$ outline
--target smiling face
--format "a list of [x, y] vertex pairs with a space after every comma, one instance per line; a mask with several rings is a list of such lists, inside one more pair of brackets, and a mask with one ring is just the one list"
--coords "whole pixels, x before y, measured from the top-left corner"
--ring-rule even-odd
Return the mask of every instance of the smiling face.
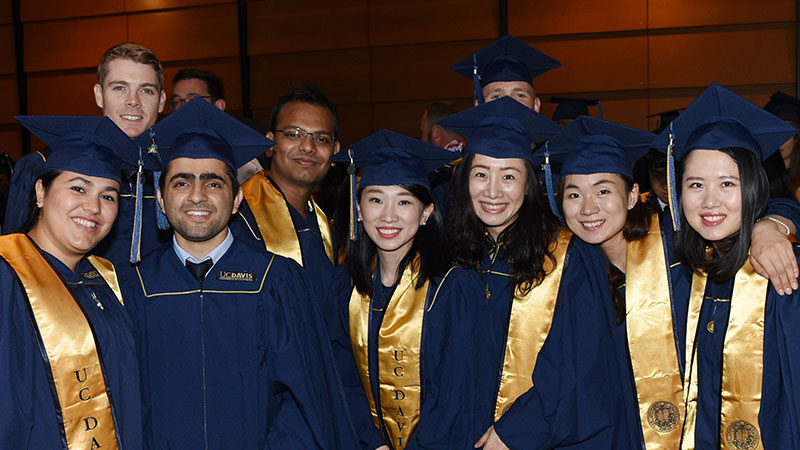
[[163, 190], [159, 189], [157, 196], [159, 204], [175, 231], [178, 244], [190, 253], [194, 243], [199, 243], [204, 248], [213, 249], [225, 239], [227, 227], [230, 218], [237, 210], [242, 198], [241, 189], [234, 195], [227, 167], [222, 161], [215, 159], [202, 159], [176, 158], [167, 164], [167, 171], [161, 176], [165, 178]]
[[514, 99], [537, 112], [539, 112], [541, 103], [540, 99], [536, 97], [532, 84], [522, 81], [497, 81], [488, 84], [482, 88], [482, 93], [486, 102], [489, 102], [503, 97], [508, 96]]
[[713, 242], [722, 240], [733, 235], [741, 228], [742, 218], [742, 192], [738, 165], [729, 155], [716, 150], [695, 150], [690, 152], [685, 162], [682, 180], [682, 206], [688, 224], [706, 240]]
[[473, 210], [492, 237], [496, 239], [504, 230], [516, 220], [525, 198], [525, 193], [527, 181], [527, 170], [524, 160], [520, 158], [495, 158], [479, 154], [475, 154], [469, 173], [469, 191]]
[[434, 208], [433, 204], [425, 205], [409, 191], [398, 185], [391, 186], [367, 186], [362, 191], [357, 205], [359, 217], [363, 222], [365, 231], [381, 253], [396, 255], [398, 261], [407, 254], [413, 244], [413, 240], [421, 224], [426, 223]]
[[45, 188], [41, 179], [36, 182], [35, 188], [37, 205], [40, 209], [37, 222], [28, 234], [41, 248], [50, 253], [71, 268], [107, 235], [116, 218], [118, 209], [119, 183], [112, 179], [88, 176], [69, 171], [65, 171], [52, 180], [49, 188]]
[[129, 59], [119, 58], [108, 63], [108, 71], [105, 77], [103, 87], [95, 83], [94, 90], [96, 103], [103, 111], [103, 115], [108, 117], [131, 138], [135, 138], [156, 123], [158, 114], [163, 110], [166, 99], [164, 92], [159, 89], [157, 73], [152, 66], [135, 62]]
[[622, 232], [627, 219], [627, 212], [633, 208], [638, 199], [638, 185], [633, 185], [632, 191], [627, 191], [624, 179], [617, 174], [607, 173], [599, 173], [584, 175], [569, 175], [565, 177], [562, 202], [563, 213], [568, 228], [580, 238], [586, 242], [593, 244], [600, 244], [603, 249], [611, 250], [617, 246], [626, 244]]
[[[295, 101], [284, 105], [277, 118], [275, 133], [269, 131], [266, 136], [276, 142], [275, 146], [266, 153], [271, 158], [270, 175], [282, 189], [292, 186], [306, 189], [311, 188], [321, 182], [330, 168], [330, 157], [339, 151], [339, 142], [334, 142], [335, 122], [332, 113], [324, 106]], [[315, 133], [313, 137], [305, 132]]]

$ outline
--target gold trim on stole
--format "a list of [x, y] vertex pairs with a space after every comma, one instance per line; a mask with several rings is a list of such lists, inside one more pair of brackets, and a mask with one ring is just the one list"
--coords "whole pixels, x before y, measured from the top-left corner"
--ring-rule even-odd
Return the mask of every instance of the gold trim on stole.
[[124, 301], [114, 266], [109, 260], [95, 255], [89, 255], [87, 259], [99, 273], [111, 289], [121, 304], [124, 305]]
[[[763, 370], [763, 354], [766, 298], [769, 281], [756, 273], [748, 259], [735, 275], [728, 322], [723, 348], [723, 363], [721, 392], [720, 441], [722, 450], [763, 450], [758, 419], [761, 401]], [[698, 377], [697, 368], [697, 348], [694, 342], [698, 327], [699, 315], [705, 293], [706, 275], [694, 273], [687, 326], [687, 351], [692, 346], [692, 356], [690, 377], [690, 391], [687, 397], [687, 406], [692, 415], [687, 414], [687, 422], [682, 449], [693, 449], [695, 445], [696, 410]]]
[[[303, 258], [299, 240], [291, 218], [289, 207], [282, 193], [269, 182], [266, 171], [260, 171], [241, 185], [244, 197], [255, 218], [265, 246], [268, 251], [295, 260], [298, 264], [303, 265]], [[314, 209], [322, 238], [325, 251], [330, 261], [333, 262], [333, 248], [331, 231], [326, 215], [311, 198], [310, 203]]]
[[118, 445], [110, 403], [92, 330], [81, 308], [61, 279], [25, 234], [12, 234], [0, 237], [0, 254], [15, 271], [26, 292], [35, 323], [45, 351], [57, 398], [68, 449], [117, 449]]
[[[428, 290], [428, 281], [419, 289], [414, 289], [419, 275], [419, 254], [405, 269], [386, 309], [378, 335], [378, 375], [381, 412], [379, 417], [373, 394], [369, 371], [369, 321], [372, 300], [353, 289], [349, 304], [349, 318], [351, 342], [353, 353], [376, 426], [386, 431], [393, 447], [398, 450], [404, 449], [417, 427], [421, 408], [421, 345], [423, 321]], [[385, 426], [381, 427], [381, 418]]]
[[539, 352], [550, 330], [557, 299], [566, 254], [572, 234], [568, 229], [562, 229], [558, 237], [550, 247], [556, 261], [555, 268], [549, 259], [545, 259], [545, 269], [547, 274], [542, 282], [524, 295], [516, 288], [511, 311], [501, 377], [497, 398], [494, 419], [498, 420], [518, 397], [533, 387], [532, 375]]
[[650, 450], [679, 449], [682, 430], [684, 405], [683, 388], [673, 327], [669, 277], [658, 214], [654, 214], [648, 235], [643, 239], [627, 243], [626, 255], [626, 324], [631, 363], [636, 387], [641, 424], [646, 448]]

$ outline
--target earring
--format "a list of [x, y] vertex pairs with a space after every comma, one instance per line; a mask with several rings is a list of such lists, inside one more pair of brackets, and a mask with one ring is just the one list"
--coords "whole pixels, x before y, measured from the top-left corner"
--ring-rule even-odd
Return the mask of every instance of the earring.
[[43, 204], [42, 200], [37, 200], [36, 205], [37, 207], [41, 209], [43, 205]]

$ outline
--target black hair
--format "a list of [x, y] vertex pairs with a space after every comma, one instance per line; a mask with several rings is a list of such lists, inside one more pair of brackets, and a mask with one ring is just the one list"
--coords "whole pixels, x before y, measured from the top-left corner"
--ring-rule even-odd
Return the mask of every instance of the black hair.
[[[441, 234], [442, 220], [438, 210], [434, 209], [433, 213], [428, 218], [425, 225], [420, 226], [409, 251], [404, 257], [399, 266], [398, 271], [402, 269], [413, 260], [414, 256], [419, 252], [420, 258], [419, 276], [415, 288], [420, 289], [425, 282], [445, 271], [447, 263], [441, 244]], [[377, 251], [376, 246], [368, 236], [363, 226], [358, 226], [358, 241], [347, 241], [346, 261], [349, 272], [357, 291], [362, 295], [371, 296], [373, 292], [373, 282], [374, 262]], [[422, 186], [414, 184], [403, 184], [398, 185], [409, 192], [426, 206], [433, 204], [433, 198], [429, 190]], [[361, 189], [357, 195], [360, 200]]]
[[770, 187], [770, 198], [784, 198], [793, 202], [797, 201], [791, 179], [782, 157], [780, 151], [776, 151], [763, 161], [762, 165], [769, 181]]
[[[557, 220], [547, 204], [530, 161], [524, 160], [527, 175], [524, 198], [516, 220], [503, 231], [503, 245], [504, 257], [514, 269], [510, 284], [519, 287], [524, 294], [540, 283], [546, 275], [544, 267], [546, 257], [554, 263], [555, 259], [550, 249], [551, 243], [556, 239], [560, 228]], [[469, 190], [470, 173], [475, 155], [469, 152], [455, 170], [450, 187], [446, 215], [448, 246], [453, 261], [458, 265], [480, 272], [486, 229], [474, 211]]]
[[[706, 258], [706, 248], [713, 243], [706, 240], [696, 231], [689, 226], [681, 206], [680, 219], [685, 228], [674, 237], [674, 250], [678, 259], [687, 263], [696, 271], [704, 271], [715, 280], [722, 281], [732, 278], [746, 260], [749, 253], [752, 230], [756, 220], [765, 211], [769, 198], [769, 182], [758, 157], [752, 152], [743, 148], [733, 147], [718, 150], [733, 159], [738, 167], [741, 190], [741, 227], [738, 232], [714, 245], [715, 251], [711, 258]], [[681, 177], [691, 156], [691, 152], [681, 161], [680, 172]]]
[[[30, 192], [27, 208], [27, 213], [25, 221], [16, 229], [10, 232], [19, 232], [26, 233], [34, 227], [38, 221], [40, 212], [40, 209], [37, 205], [35, 188]], [[50, 188], [54, 180], [65, 171], [58, 169], [50, 169], [45, 171], [37, 177], [37, 181], [41, 180], [46, 193]]]
[[[231, 186], [234, 197], [235, 197], [241, 187], [238, 181], [237, 174], [231, 167], [225, 164], [226, 169], [226, 173], [230, 181]], [[166, 181], [167, 176], [171, 162], [171, 161], [162, 169], [161, 176], [159, 179], [159, 190], [163, 193]]]
[[298, 102], [310, 104], [322, 107], [328, 109], [332, 116], [334, 123], [334, 131], [333, 136], [335, 140], [338, 140], [340, 125], [339, 113], [336, 107], [321, 90], [316, 87], [308, 85], [301, 85], [280, 96], [272, 110], [270, 120], [270, 129], [274, 134], [277, 130], [277, 124], [279, 115], [283, 107], [287, 104], [293, 102]]
[[191, 68], [189, 69], [182, 69], [176, 74], [173, 80], [173, 86], [180, 81], [186, 80], [197, 79], [205, 82], [212, 103], [217, 100], [225, 98], [223, 86], [221, 81], [214, 72]]

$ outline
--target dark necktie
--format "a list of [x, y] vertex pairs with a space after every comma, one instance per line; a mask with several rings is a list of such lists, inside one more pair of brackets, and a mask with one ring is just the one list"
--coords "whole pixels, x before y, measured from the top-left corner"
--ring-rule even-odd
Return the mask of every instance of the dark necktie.
[[186, 267], [198, 281], [203, 281], [207, 273], [214, 263], [211, 259], [207, 259], [199, 263], [194, 263], [187, 260], [185, 263]]

